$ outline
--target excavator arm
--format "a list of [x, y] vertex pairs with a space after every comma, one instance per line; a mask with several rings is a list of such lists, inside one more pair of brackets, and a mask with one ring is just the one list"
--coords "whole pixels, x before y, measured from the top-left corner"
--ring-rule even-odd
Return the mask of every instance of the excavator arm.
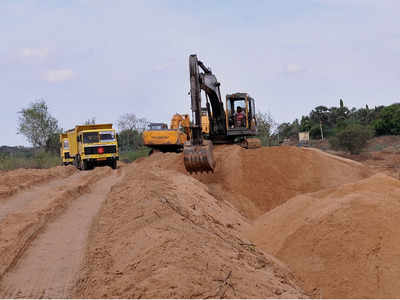
[[[192, 128], [192, 133], [190, 143], [185, 145], [184, 150], [184, 163], [186, 168], [190, 173], [195, 172], [213, 172], [215, 167], [215, 161], [213, 157], [213, 145], [211, 141], [204, 140], [202, 134], [201, 109], [201, 89], [206, 93], [207, 105], [207, 109], [210, 117], [210, 135], [226, 135], [225, 114], [219, 88], [220, 84], [213, 73], [202, 62], [198, 60], [196, 55], [190, 55], [189, 60], [191, 107], [194, 117]], [[212, 115], [210, 111], [210, 104], [212, 109]]]
[[[210, 69], [205, 66], [202, 62], [198, 60], [196, 55], [190, 55], [189, 59], [190, 71], [191, 96], [192, 104], [192, 110], [195, 115], [195, 125], [201, 126], [201, 118], [200, 114], [201, 108], [201, 90], [205, 91], [206, 99], [206, 105], [210, 122], [210, 134], [211, 138], [218, 136], [226, 136], [226, 119], [224, 107], [220, 91], [220, 84], [215, 76]], [[197, 124], [197, 114], [200, 118]], [[200, 68], [204, 72], [199, 72]], [[201, 127], [200, 132], [201, 134]]]

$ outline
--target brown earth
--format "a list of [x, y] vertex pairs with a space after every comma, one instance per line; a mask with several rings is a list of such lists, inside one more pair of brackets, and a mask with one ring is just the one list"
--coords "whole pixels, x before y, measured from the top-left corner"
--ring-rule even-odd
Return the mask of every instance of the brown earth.
[[274, 255], [289, 265], [296, 275], [303, 280], [303, 286], [307, 293], [319, 298], [398, 298], [400, 294], [398, 279], [400, 275], [400, 229], [398, 225], [398, 216], [400, 212], [400, 181], [382, 174], [378, 174], [358, 182], [295, 197], [279, 207], [258, 218], [253, 225], [246, 230], [246, 236], [265, 251]]
[[[215, 157], [218, 163], [215, 173], [211, 174], [195, 175], [193, 177], [206, 184], [211, 194], [218, 199], [224, 199], [230, 202], [245, 216], [253, 219], [282, 204], [292, 197], [300, 194], [318, 191], [318, 190], [360, 180], [369, 176], [374, 173], [362, 164], [314, 149], [291, 147], [265, 147], [257, 149], [247, 150], [235, 145], [236, 146], [220, 146], [215, 148]], [[150, 167], [155, 166], [178, 171], [188, 175], [183, 165], [181, 154], [157, 154], [145, 161]]]
[[[258, 251], [247, 241], [242, 239], [239, 233], [240, 227], [247, 222], [229, 203], [217, 200], [207, 192], [207, 187], [189, 176], [156, 167], [149, 168], [148, 164], [143, 161], [127, 169], [125, 180], [113, 188], [113, 193], [109, 196], [93, 229], [87, 256], [76, 297], [159, 298], [218, 298], [222, 297], [249, 298], [292, 298], [305, 297], [301, 290], [296, 286], [294, 278], [284, 265], [267, 255]], [[161, 155], [152, 159], [152, 163], [165, 160]]]
[[18, 169], [10, 171], [4, 171], [0, 172], [0, 200], [10, 196], [21, 190], [26, 189], [43, 182], [49, 183], [48, 182], [54, 179], [61, 178], [65, 178], [76, 172], [76, 168], [72, 166], [63, 167], [63, 166], [53, 168], [49, 169]]
[[400, 185], [398, 180], [376, 172], [381, 169], [366, 166], [365, 161], [357, 162], [312, 149], [289, 147], [275, 147], [246, 150], [234, 145], [215, 147], [217, 168], [214, 174], [188, 176], [184, 169], [182, 154], [155, 154], [114, 171], [107, 167], [87, 172], [78, 172], [70, 168], [46, 171], [65, 175], [53, 176], [17, 189], [0, 200], [0, 297], [39, 297], [182, 298], [231, 298], [374, 297], [399, 297], [400, 291], [396, 285], [399, 274], [396, 215], [400, 210]]
[[[31, 256], [32, 245], [38, 241], [42, 235], [46, 235], [47, 230], [51, 228], [55, 220], [70, 210], [74, 201], [89, 201], [82, 197], [89, 194], [93, 195], [99, 187], [95, 185], [105, 177], [110, 178], [113, 171], [109, 168], [98, 168], [91, 172], [82, 172], [76, 173], [55, 183], [51, 181], [34, 188], [34, 194], [27, 190], [16, 194], [0, 202], [0, 209], [8, 211], [0, 220], [0, 297], [28, 297], [33, 298], [46, 297], [66, 297], [61, 288], [58, 293], [52, 293], [54, 289], [50, 283], [48, 287], [49, 291], [45, 288], [39, 291], [33, 288], [41, 277], [37, 274], [44, 275], [42, 267], [49, 268], [55, 263], [46, 255], [38, 261], [37, 268], [24, 268], [17, 274], [23, 274], [23, 276], [12, 277], [11, 284], [8, 278], [23, 265], [26, 259], [26, 255]], [[62, 228], [68, 230], [77, 223], [81, 221], [79, 215], [75, 214]], [[70, 262], [63, 257], [62, 252], [54, 252], [63, 263], [59, 266], [62, 270], [69, 268]], [[40, 244], [46, 248], [52, 243], [49, 239], [44, 239]], [[83, 248], [79, 254], [83, 255], [86, 243], [86, 237], [83, 241]], [[83, 226], [79, 229], [81, 234], [85, 234]], [[65, 238], [63, 234], [59, 231], [59, 238]], [[46, 170], [40, 170], [41, 176]], [[50, 275], [49, 282], [54, 279]], [[51, 174], [54, 170], [47, 170]], [[88, 225], [86, 233], [90, 230]], [[78, 269], [81, 262], [78, 261]], [[67, 244], [67, 249], [71, 245]], [[117, 173], [122, 171], [118, 169]]]

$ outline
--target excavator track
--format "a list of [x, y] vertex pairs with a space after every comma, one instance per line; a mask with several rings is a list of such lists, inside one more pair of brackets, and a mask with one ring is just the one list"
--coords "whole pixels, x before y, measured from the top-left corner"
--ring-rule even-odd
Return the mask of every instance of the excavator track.
[[211, 141], [204, 140], [201, 145], [194, 145], [190, 143], [186, 143], [184, 146], [184, 164], [186, 169], [190, 174], [200, 172], [200, 173], [205, 172], [214, 172], [215, 167], [216, 163], [213, 156], [213, 145]]
[[256, 138], [246, 138], [241, 144], [242, 147], [248, 149], [254, 149], [262, 147], [260, 139]]

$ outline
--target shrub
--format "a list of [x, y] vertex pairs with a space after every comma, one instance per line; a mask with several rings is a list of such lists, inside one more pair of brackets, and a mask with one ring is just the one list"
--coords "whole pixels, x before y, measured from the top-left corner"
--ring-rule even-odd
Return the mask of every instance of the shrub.
[[141, 157], [145, 157], [148, 156], [151, 149], [146, 147], [145, 147], [135, 151], [121, 152], [120, 155], [120, 160], [123, 161], [127, 163], [132, 162]]
[[40, 151], [32, 155], [2, 155], [0, 158], [0, 170], [12, 170], [20, 168], [38, 169], [49, 168], [61, 165], [61, 160], [60, 156], [42, 151]]
[[357, 124], [353, 124], [348, 126], [344, 129], [337, 133], [336, 137], [332, 137], [329, 141], [332, 148], [347, 151], [353, 154], [359, 154], [366, 145], [368, 140], [373, 136], [372, 131], [370, 128], [362, 126]]

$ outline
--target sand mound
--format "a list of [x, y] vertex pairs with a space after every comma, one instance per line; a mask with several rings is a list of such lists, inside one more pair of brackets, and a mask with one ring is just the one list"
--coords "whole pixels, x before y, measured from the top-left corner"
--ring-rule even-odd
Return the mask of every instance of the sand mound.
[[72, 166], [58, 166], [58, 167], [47, 169], [18, 169], [10, 171], [2, 172], [0, 174], [0, 199], [10, 196], [21, 190], [25, 189], [43, 182], [58, 178], [64, 178], [69, 176], [78, 171]]
[[[278, 206], [294, 196], [357, 181], [372, 175], [371, 170], [359, 163], [328, 154], [318, 150], [294, 147], [265, 147], [257, 149], [247, 150], [235, 145], [230, 146], [216, 146], [214, 152], [217, 162], [217, 167], [214, 174], [194, 175], [193, 177], [207, 185], [211, 194], [216, 198], [226, 200], [232, 203], [243, 215], [252, 219]], [[182, 154], [155, 154], [145, 161], [147, 165], [175, 170], [187, 174], [184, 168]]]
[[[296, 285], [293, 277], [286, 267], [276, 260], [258, 251], [247, 241], [240, 238], [239, 229], [247, 222], [229, 203], [217, 200], [207, 192], [207, 187], [191, 177], [155, 166], [157, 160], [163, 164], [168, 155], [159, 160], [157, 156], [127, 166], [124, 180], [112, 189], [93, 228], [81, 279], [75, 296], [95, 298], [107, 297], [130, 298], [217, 298], [221, 297], [250, 298], [280, 297], [285, 298], [305, 296]], [[176, 154], [169, 157], [175, 160]]]
[[400, 228], [397, 223], [400, 212], [400, 181], [382, 174], [378, 174], [358, 182], [320, 191], [312, 194], [298, 196], [260, 217], [246, 234], [257, 246], [274, 255], [289, 265], [292, 270], [303, 280], [306, 292], [316, 297], [331, 298], [397, 298], [400, 294], [398, 279], [400, 275]]

